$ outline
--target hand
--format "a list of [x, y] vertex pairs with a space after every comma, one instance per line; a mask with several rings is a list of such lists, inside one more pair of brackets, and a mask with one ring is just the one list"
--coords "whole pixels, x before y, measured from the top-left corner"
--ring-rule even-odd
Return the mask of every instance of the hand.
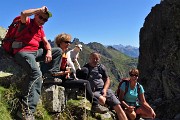
[[102, 96], [105, 97], [107, 96], [107, 92], [104, 88], [101, 92]]
[[67, 79], [70, 78], [70, 74], [68, 73], [67, 73], [65, 78]]
[[48, 11], [48, 8], [46, 6], [42, 6], [44, 7], [41, 7], [41, 11], [44, 13]]
[[134, 111], [135, 107], [134, 106], [130, 106], [126, 109], [129, 109], [127, 110], [131, 112]]
[[49, 49], [45, 57], [45, 63], [49, 63], [52, 59], [51, 50], [49, 53]]

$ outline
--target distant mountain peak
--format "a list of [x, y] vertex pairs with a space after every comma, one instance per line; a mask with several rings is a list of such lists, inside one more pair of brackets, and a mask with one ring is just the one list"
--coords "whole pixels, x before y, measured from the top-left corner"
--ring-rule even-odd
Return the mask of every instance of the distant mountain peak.
[[125, 54], [131, 57], [138, 58], [139, 54], [139, 49], [140, 48], [129, 45], [123, 46], [125, 45], [120, 44], [118, 45], [111, 45], [112, 47]]

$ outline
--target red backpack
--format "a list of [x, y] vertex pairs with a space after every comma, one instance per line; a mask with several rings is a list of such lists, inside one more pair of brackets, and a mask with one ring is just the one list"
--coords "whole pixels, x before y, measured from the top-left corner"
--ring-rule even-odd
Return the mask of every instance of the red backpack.
[[[126, 93], [127, 93], [129, 85], [129, 82], [130, 78], [122, 78], [120, 82], [119, 83], [118, 87], [116, 91], [116, 95], [119, 99], [120, 90], [120, 86], [121, 86], [124, 81], [125, 83], [125, 87], [126, 85], [125, 90], [124, 96]], [[140, 92], [140, 85], [137, 81], [137, 86], [138, 96]]]
[[5, 36], [5, 37], [2, 42], [2, 47], [7, 53], [12, 54], [13, 50], [12, 48], [12, 44], [14, 41], [15, 40], [15, 36], [19, 27], [20, 23], [20, 17], [17, 17], [17, 19], [16, 17], [8, 28], [8, 30]]
[[24, 31], [28, 30], [28, 27], [22, 28], [20, 27], [21, 23], [21, 21], [20, 16], [18, 17], [16, 17], [8, 28], [8, 30], [6, 34], [4, 39], [2, 41], [2, 47], [5, 51], [11, 55], [13, 55], [13, 51], [12, 44], [16, 39], [17, 38], [23, 34], [24, 32]]

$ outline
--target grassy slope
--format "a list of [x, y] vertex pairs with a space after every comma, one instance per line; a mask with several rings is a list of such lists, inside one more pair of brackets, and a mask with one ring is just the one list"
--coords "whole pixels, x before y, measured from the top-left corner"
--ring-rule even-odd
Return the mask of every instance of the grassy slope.
[[0, 114], [1, 112], [0, 116], [0, 120], [11, 120], [12, 119], [10, 115], [10, 113], [7, 108], [8, 108], [8, 104], [4, 101], [6, 101], [4, 98], [4, 92], [8, 89], [6, 89], [2, 87], [0, 87]]

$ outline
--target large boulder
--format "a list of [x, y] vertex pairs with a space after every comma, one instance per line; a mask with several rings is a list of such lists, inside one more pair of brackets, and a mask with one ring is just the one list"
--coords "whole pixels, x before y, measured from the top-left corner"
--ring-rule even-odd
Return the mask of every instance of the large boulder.
[[147, 96], [155, 106], [155, 110], [157, 114], [157, 116], [163, 120], [171, 120], [177, 117], [180, 112], [180, 70], [180, 66], [179, 62], [180, 58], [180, 0], [162, 0], [161, 3], [152, 8], [151, 11], [146, 18], [143, 26], [140, 31], [140, 47], [139, 49], [140, 51], [138, 68], [140, 71], [140, 81], [144, 86]]
[[0, 85], [3, 86], [9, 87], [9, 86], [13, 84], [17, 84], [19, 87], [23, 87], [22, 80], [24, 80], [27, 74], [14, 60], [12, 56], [8, 55], [0, 46], [0, 65], [1, 63], [0, 68]]

